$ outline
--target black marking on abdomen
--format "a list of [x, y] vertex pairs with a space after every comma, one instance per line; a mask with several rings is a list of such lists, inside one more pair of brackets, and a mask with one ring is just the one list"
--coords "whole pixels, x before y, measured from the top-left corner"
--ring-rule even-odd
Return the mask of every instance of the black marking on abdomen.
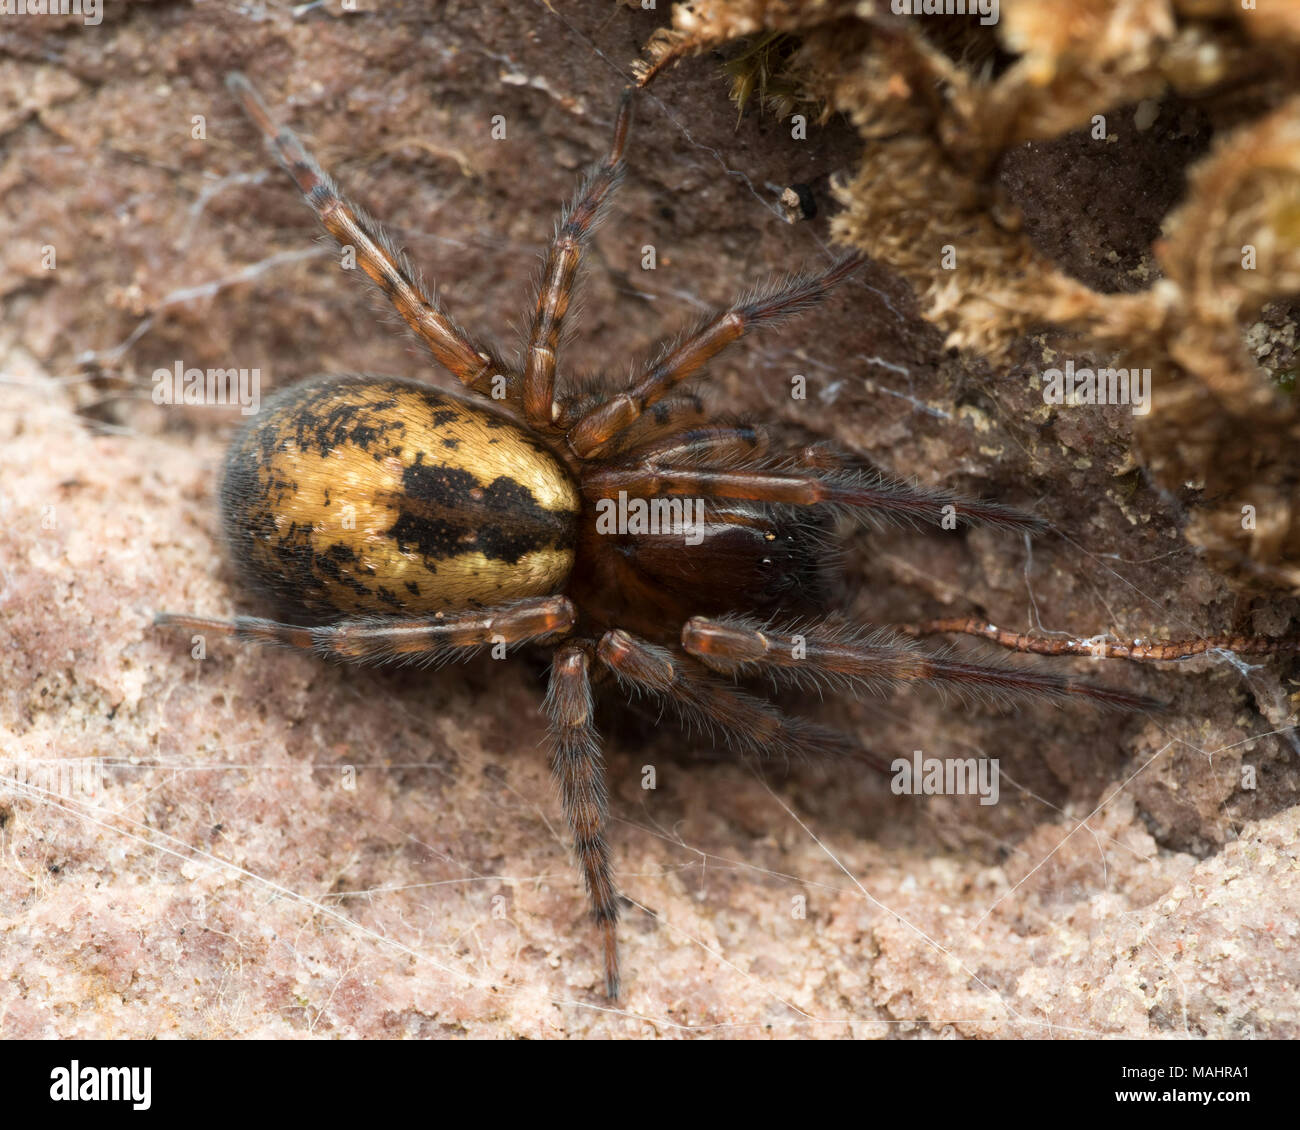
[[391, 500], [399, 509], [399, 517], [388, 533], [403, 551], [414, 549], [427, 561], [443, 560], [478, 551], [491, 560], [515, 564], [526, 554], [547, 549], [571, 549], [575, 536], [573, 515], [541, 508], [529, 488], [505, 475], [482, 487], [473, 474], [462, 469], [423, 463], [421, 458], [403, 472], [402, 493]]

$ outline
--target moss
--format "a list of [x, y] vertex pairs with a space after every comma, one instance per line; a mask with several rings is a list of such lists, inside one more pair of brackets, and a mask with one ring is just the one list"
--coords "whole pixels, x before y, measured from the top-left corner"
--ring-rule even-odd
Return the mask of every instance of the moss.
[[[1300, 81], [1297, 77], [1300, 9], [1251, 11], [1224, 0], [1129, 4], [1113, 0], [1005, 0], [995, 29], [961, 17], [900, 17], [831, 0], [794, 6], [753, 0], [708, 0], [674, 8], [673, 25], [647, 43], [647, 78], [683, 55], [748, 34], [757, 45], [801, 41], [780, 75], [803, 83], [802, 95], [846, 114], [865, 144], [855, 172], [839, 184], [835, 236], [904, 275], [948, 346], [1005, 369], [1028, 333], [1050, 325], [1070, 330], [1079, 359], [1115, 350], [1154, 373], [1154, 410], [1134, 423], [1138, 458], [1168, 490], [1196, 480], [1205, 489], [1185, 533], [1241, 588], [1300, 590], [1300, 506], [1291, 456], [1300, 440], [1292, 366], [1263, 367], [1247, 352], [1242, 335], [1267, 304], [1300, 294]], [[1274, 510], [1268, 538], [1241, 526], [1241, 506], [1248, 497]]]

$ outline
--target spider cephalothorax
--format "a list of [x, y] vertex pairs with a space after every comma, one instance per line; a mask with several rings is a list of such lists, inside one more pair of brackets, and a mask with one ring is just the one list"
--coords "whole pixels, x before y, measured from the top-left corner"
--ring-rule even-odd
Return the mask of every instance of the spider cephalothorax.
[[[557, 387], [557, 349], [583, 248], [622, 174], [631, 100], [621, 102], [609, 155], [592, 169], [559, 224], [545, 262], [523, 363], [512, 367], [466, 333], [422, 289], [413, 271], [376, 222], [347, 202], [290, 131], [277, 128], [248, 82], [236, 74], [228, 83], [334, 238], [347, 247], [438, 361], [474, 396], [466, 398], [411, 381], [356, 376], [319, 378], [278, 393], [231, 445], [222, 487], [223, 524], [229, 553], [248, 584], [280, 608], [284, 621], [160, 615], [160, 622], [306, 649], [337, 661], [435, 664], [492, 645], [544, 644], [553, 650], [546, 701], [553, 770], [603, 943], [607, 993], [619, 993], [615, 926], [619, 908], [606, 841], [607, 789], [592, 713], [592, 681], [613, 675], [624, 690], [654, 697], [744, 755], [789, 757], [813, 749], [850, 750], [853, 744], [734, 686], [739, 675], [848, 689], [914, 680], [1021, 695], [1081, 695], [1117, 706], [1142, 707], [1143, 699], [1058, 675], [926, 654], [906, 638], [824, 618], [830, 520], [841, 514], [1035, 531], [1042, 522], [998, 504], [966, 500], [881, 477], [857, 455], [816, 443], [780, 452], [763, 428], [713, 418], [699, 399], [679, 387], [731, 341], [810, 306], [852, 273], [860, 260], [842, 257], [820, 274], [797, 274], [750, 293], [668, 346], [621, 392]], [[988, 635], [997, 630], [972, 622], [943, 628]]]

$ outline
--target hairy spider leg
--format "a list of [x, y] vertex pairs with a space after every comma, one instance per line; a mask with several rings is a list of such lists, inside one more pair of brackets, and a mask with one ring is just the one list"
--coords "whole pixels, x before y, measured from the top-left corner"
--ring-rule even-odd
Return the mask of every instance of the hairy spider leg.
[[[635, 422], [632, 426], [615, 437], [602, 449], [601, 458], [606, 459], [625, 452], [635, 450], [657, 438], [676, 434], [681, 430], [714, 422], [715, 413], [698, 394], [686, 391], [661, 400]], [[561, 416], [556, 426], [566, 431], [586, 413], [606, 398], [589, 393], [561, 396]]]
[[715, 421], [702, 426], [685, 428], [674, 433], [661, 436], [630, 449], [628, 462], [647, 464], [662, 464], [696, 467], [709, 466], [737, 466], [763, 458], [771, 447], [771, 438], [766, 428], [745, 422], [727, 423]]
[[569, 309], [584, 247], [602, 219], [624, 173], [623, 154], [630, 126], [632, 90], [625, 91], [618, 107], [613, 139], [608, 154], [588, 172], [580, 189], [559, 220], [543, 266], [527, 348], [522, 388], [525, 420], [536, 428], [552, 429], [561, 411], [554, 398], [557, 357], [565, 317]]
[[619, 902], [605, 830], [608, 819], [608, 789], [599, 738], [595, 728], [589, 670], [589, 644], [571, 640], [560, 647], [553, 658], [548, 691], [542, 707], [549, 721], [551, 772], [556, 783], [578, 863], [581, 868], [593, 916], [602, 934], [606, 991], [610, 1000], [617, 1000], [620, 990], [617, 933]]
[[1104, 705], [1128, 709], [1158, 709], [1160, 704], [1143, 696], [1052, 673], [1005, 666], [982, 665], [924, 653], [918, 646], [887, 631], [873, 631], [851, 624], [829, 622], [783, 628], [768, 627], [742, 617], [721, 619], [693, 617], [682, 627], [682, 648], [715, 671], [737, 677], [762, 672], [781, 682], [842, 690], [874, 690], [878, 692], [903, 683], [925, 681], [979, 694], [1060, 700], [1068, 696], [1082, 696]]
[[158, 613], [154, 624], [184, 628], [195, 632], [310, 651], [328, 660], [360, 664], [386, 664], [438, 665], [454, 658], [465, 658], [484, 647], [500, 643], [508, 646], [554, 638], [570, 633], [578, 617], [572, 602], [561, 595], [525, 599], [495, 608], [450, 611], [419, 618], [375, 616], [351, 617], [329, 625], [302, 627], [259, 618], [240, 617], [230, 620], [211, 619], [184, 614]]
[[985, 525], [1034, 533], [1047, 529], [1046, 521], [997, 502], [963, 498], [939, 489], [925, 488], [866, 471], [802, 471], [747, 467], [724, 469], [666, 464], [654, 459], [640, 465], [599, 468], [582, 479], [582, 491], [590, 498], [616, 498], [620, 491], [636, 497], [688, 496], [804, 506], [828, 506], [859, 515], [870, 514], [909, 522], [927, 521], [942, 525], [949, 518], [954, 525]]
[[605, 633], [597, 647], [598, 659], [611, 670], [626, 691], [647, 694], [674, 711], [688, 730], [700, 730], [743, 754], [763, 760], [780, 760], [785, 764], [820, 756], [873, 761], [873, 756], [844, 735], [798, 718], [787, 717], [773, 704], [723, 683], [688, 657], [676, 656], [667, 648], [652, 644], [618, 628]]
[[496, 399], [518, 395], [518, 379], [491, 350], [475, 341], [424, 290], [408, 259], [374, 218], [347, 200], [333, 180], [308, 153], [294, 133], [286, 127], [277, 126], [256, 90], [245, 76], [238, 72], [227, 75], [227, 85], [268, 145], [300, 189], [325, 228], [341, 248], [353, 248], [362, 271], [377, 285], [438, 362], [474, 393]]
[[611, 440], [681, 382], [695, 375], [708, 360], [753, 329], [773, 325], [814, 305], [865, 261], [861, 255], [844, 256], [821, 274], [794, 274], [737, 299], [731, 306], [706, 318], [694, 331], [662, 348], [656, 360], [622, 393], [588, 410], [567, 432], [568, 445], [577, 456], [584, 459], [598, 457]]
[[[594, 651], [628, 694], [648, 696], [658, 704], [670, 707], [688, 729], [700, 730], [740, 753], [763, 760], [781, 760], [784, 764], [818, 755], [856, 760], [884, 772], [888, 761], [836, 732], [783, 714], [769, 702], [728, 686], [672, 651], [616, 629], [605, 633]], [[564, 643], [553, 659], [550, 684], [544, 708], [550, 722], [552, 765], [595, 919], [603, 933], [607, 994], [617, 1000], [619, 983], [616, 925], [620, 907], [604, 831], [608, 818], [608, 793], [599, 742], [593, 723], [589, 665], [590, 643], [575, 640]]]

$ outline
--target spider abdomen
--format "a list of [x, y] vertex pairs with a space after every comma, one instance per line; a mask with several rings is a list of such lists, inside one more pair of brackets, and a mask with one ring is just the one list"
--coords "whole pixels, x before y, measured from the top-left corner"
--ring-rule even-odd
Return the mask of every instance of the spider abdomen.
[[578, 494], [569, 474], [549, 451], [508, 419], [483, 406], [416, 382], [371, 377], [326, 377], [305, 382], [276, 395], [230, 444], [221, 491], [223, 526], [229, 553], [250, 583], [286, 610], [325, 621], [358, 614], [418, 615], [491, 605], [560, 591], [573, 567]]

